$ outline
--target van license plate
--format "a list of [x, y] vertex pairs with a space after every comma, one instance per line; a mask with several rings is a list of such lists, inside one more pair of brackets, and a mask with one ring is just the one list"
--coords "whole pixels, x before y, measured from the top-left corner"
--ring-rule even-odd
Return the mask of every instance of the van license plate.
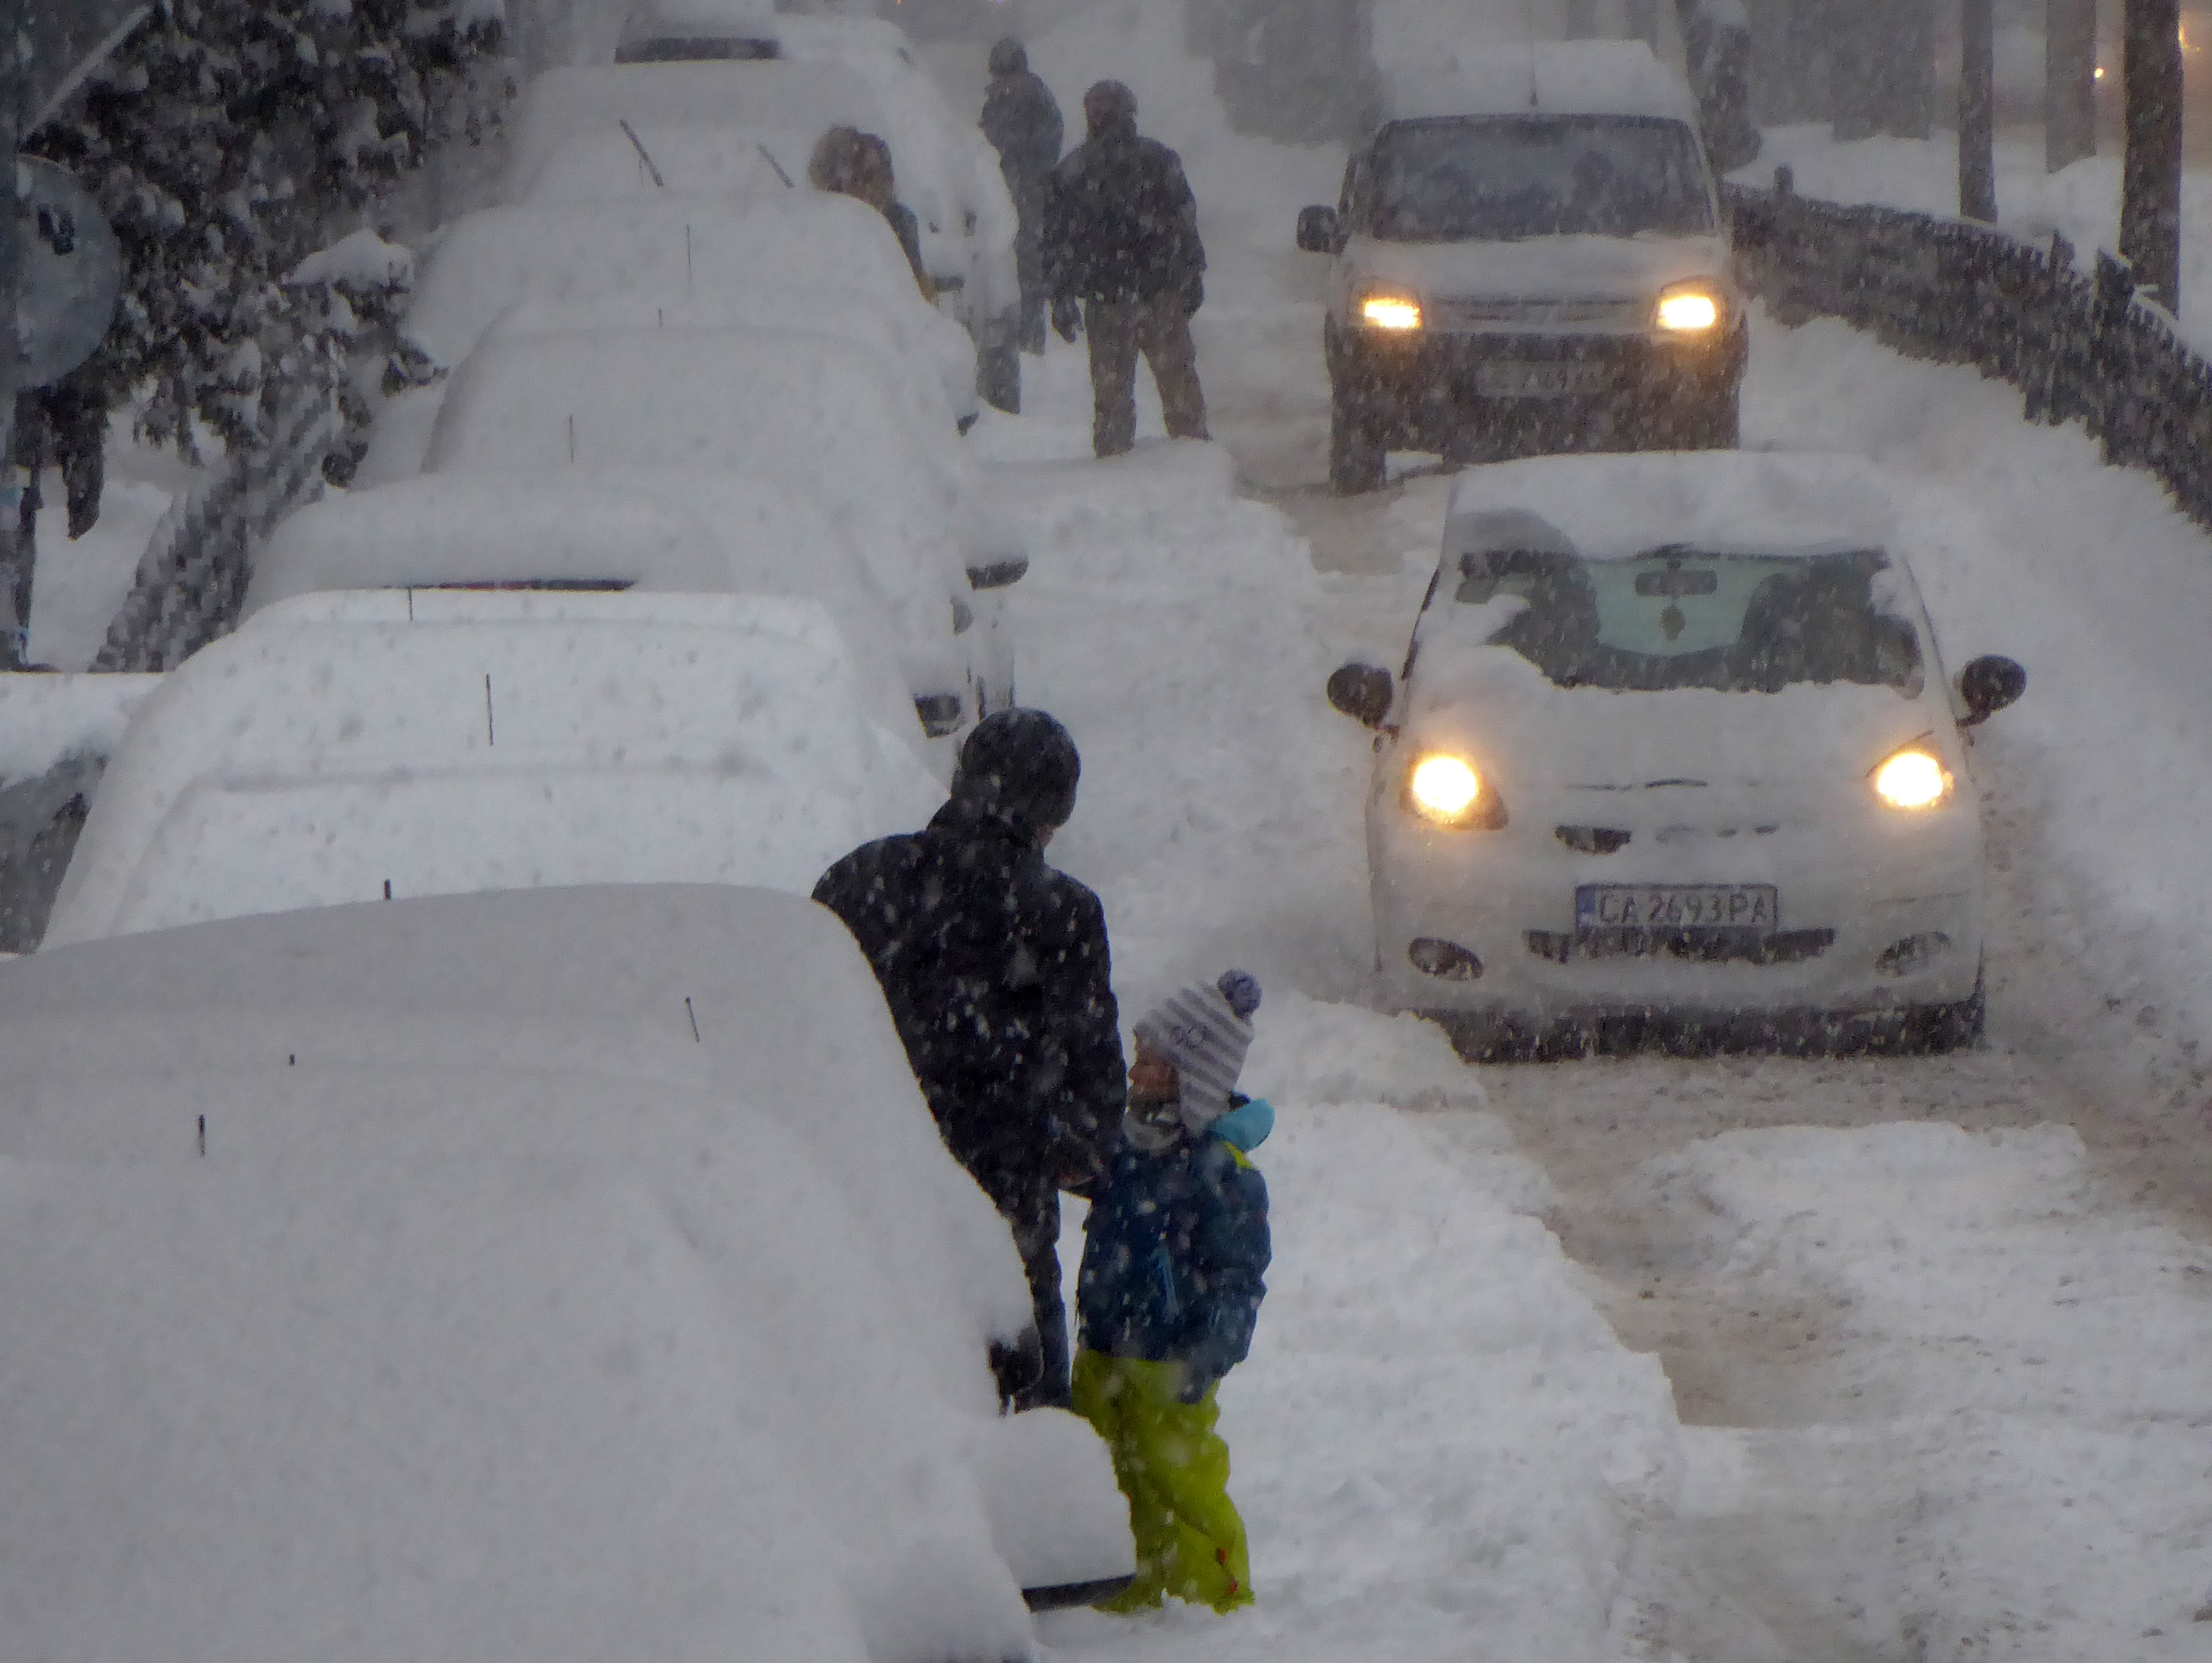
[[1577, 930], [1603, 929], [1688, 930], [1733, 929], [1771, 933], [1776, 930], [1778, 914], [1778, 889], [1771, 885], [1613, 885], [1578, 886], [1576, 892], [1576, 917]]
[[1605, 384], [1601, 367], [1589, 364], [1534, 362], [1498, 362], [1477, 365], [1474, 373], [1474, 388], [1479, 396], [1495, 398], [1559, 398], [1594, 394], [1602, 391]]

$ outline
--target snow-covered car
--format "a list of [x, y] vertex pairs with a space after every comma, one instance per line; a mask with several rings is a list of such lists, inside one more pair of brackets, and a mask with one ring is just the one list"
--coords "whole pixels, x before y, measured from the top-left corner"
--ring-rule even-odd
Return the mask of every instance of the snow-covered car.
[[1497, 46], [1449, 75], [1389, 83], [1373, 129], [1352, 148], [1337, 207], [1308, 207], [1298, 218], [1298, 247], [1332, 256], [1323, 338], [1332, 387], [1330, 481], [1345, 493], [1379, 488], [1389, 449], [1418, 449], [1480, 460], [1545, 450], [1733, 448], [1748, 334], [1745, 304], [1689, 88], [1640, 42], [1594, 40]]
[[0, 966], [0, 1316], [14, 1342], [0, 1415], [0, 1587], [13, 1653], [35, 1658], [481, 1659], [489, 1663], [692, 1663], [732, 1657], [892, 1663], [1030, 1657], [1036, 1644], [1024, 1606], [1094, 1593], [1131, 1569], [1127, 1516], [1104, 1450], [1082, 1421], [1054, 1410], [1001, 1417], [986, 1350], [1018, 1338], [1032, 1307], [1007, 1226], [942, 1146], [868, 967], [836, 919], [804, 899], [749, 888], [647, 885], [426, 899], [216, 923], [48, 953]]
[[427, 472], [552, 474], [567, 468], [683, 470], [712, 477], [764, 478], [801, 484], [860, 552], [900, 621], [907, 681], [917, 688], [964, 668], [975, 692], [970, 714], [979, 716], [1013, 703], [1013, 647], [1000, 593], [1027, 572], [1027, 556], [984, 497], [959, 441], [941, 425], [915, 423], [907, 405], [884, 386], [873, 355], [826, 334], [797, 331], [662, 329], [584, 332], [489, 341], [455, 374], [426, 455]]
[[911, 742], [912, 708], [894, 692], [872, 701], [827, 613], [811, 602], [748, 595], [407, 592], [310, 594], [272, 606], [184, 662], [139, 705], [100, 785], [52, 911], [47, 947], [205, 920], [387, 898], [591, 883], [685, 881], [757, 885], [805, 894], [827, 864], [863, 840], [921, 824], [944, 795]]
[[[876, 53], [831, 53], [817, 56], [780, 55], [773, 59], [632, 63], [548, 70], [532, 83], [517, 119], [507, 200], [520, 201], [555, 149], [580, 134], [617, 135], [621, 126], [729, 126], [803, 131], [817, 137], [833, 125], [851, 125], [884, 137], [892, 151], [899, 196], [915, 213], [923, 265], [950, 310], [969, 331], [981, 356], [1011, 349], [1020, 303], [1013, 249], [1018, 222], [995, 155], [973, 122], [957, 119], [920, 65]], [[803, 21], [832, 29], [864, 21], [824, 18]]]
[[99, 782], [136, 709], [161, 681], [158, 675], [140, 673], [17, 672], [0, 673], [0, 954], [33, 950], [44, 934], [53, 899]]
[[[599, 473], [575, 468], [555, 475], [438, 473], [324, 496], [285, 519], [257, 553], [241, 615], [304, 594], [356, 589], [477, 589], [787, 595], [818, 602], [836, 625], [854, 671], [879, 709], [886, 681], [912, 697], [921, 736], [948, 736], [960, 729], [969, 702], [963, 671], [941, 650], [942, 622], [927, 639], [903, 645], [890, 604], [850, 543], [805, 490], [767, 478], [723, 478], [639, 469]], [[899, 679], [902, 665], [935, 665], [917, 684]]]
[[[753, 197], [719, 198], [656, 192], [649, 196], [489, 209], [465, 216], [446, 230], [422, 264], [404, 321], [407, 335], [438, 371], [459, 367], [507, 314], [541, 306], [613, 324], [653, 325], [679, 315], [701, 322], [779, 325], [801, 306], [812, 327], [872, 341], [886, 330], [897, 344], [897, 359], [879, 368], [878, 375], [914, 387], [918, 399], [936, 386], [956, 423], [975, 411], [972, 352], [957, 326], [922, 302], [886, 222], [866, 204], [828, 192], [778, 188]], [[380, 403], [356, 479], [374, 484], [416, 473], [447, 388], [443, 378], [406, 389]]]
[[1511, 1048], [1656, 1014], [1709, 1032], [1944, 1046], [1972, 1042], [1982, 1029], [1984, 870], [1979, 811], [1962, 729], [2019, 697], [2026, 675], [2008, 659], [1976, 658], [1954, 683], [1946, 673], [1878, 473], [1847, 457], [1709, 454], [1533, 459], [1468, 470], [1454, 487], [1441, 557], [1401, 673], [1346, 664], [1330, 679], [1331, 702], [1379, 731], [1367, 816], [1378, 969], [1392, 1004], [1441, 1016], [1467, 1049]]

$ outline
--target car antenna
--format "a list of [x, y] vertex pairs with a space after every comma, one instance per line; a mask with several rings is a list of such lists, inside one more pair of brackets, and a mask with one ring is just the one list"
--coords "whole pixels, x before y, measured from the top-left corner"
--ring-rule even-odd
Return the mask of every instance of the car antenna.
[[1539, 108], [1539, 99], [1534, 47], [1535, 25], [1534, 13], [1534, 0], [1523, 0], [1525, 33], [1524, 44], [1527, 58], [1529, 86], [1528, 94], [1528, 107], [1532, 111]]
[[618, 125], [635, 149], [657, 188], [667, 189], [666, 182], [629, 122], [625, 119], [618, 119]]
[[787, 189], [795, 189], [794, 182], [764, 143], [757, 143], [757, 148]]

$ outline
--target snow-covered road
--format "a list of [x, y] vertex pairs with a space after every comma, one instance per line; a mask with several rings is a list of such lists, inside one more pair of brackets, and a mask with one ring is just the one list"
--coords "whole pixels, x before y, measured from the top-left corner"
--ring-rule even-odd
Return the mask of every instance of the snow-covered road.
[[1288, 248], [1296, 207], [1333, 197], [1341, 153], [1279, 149], [1229, 136], [1181, 45], [1175, 6], [1139, 3], [1089, 10], [1034, 53], [1066, 102], [1102, 74], [1131, 82], [1149, 128], [1182, 148], [1205, 212], [1212, 268], [1198, 335], [1218, 445], [1148, 447], [1114, 465], [1090, 463], [1080, 352], [1060, 348], [1031, 371], [1028, 416], [984, 431], [1039, 554], [1019, 592], [1024, 697], [1066, 717], [1085, 749], [1085, 802], [1054, 854], [1106, 897], [1125, 999], [1140, 1002], [1188, 973], [1243, 962], [1271, 989], [1254, 1075], [1287, 1112], [1269, 1159], [1281, 1252], [1255, 1357], [1224, 1392], [1261, 1601], [1239, 1618], [1054, 1619], [1046, 1639], [1071, 1657], [1829, 1659], [2212, 1659], [2212, 1163], [2205, 1160], [2204, 901], [2192, 857], [2210, 771], [2191, 714], [2212, 707], [2212, 547], [2142, 478], [2104, 469], [2081, 434], [2024, 429], [2008, 388], [1898, 359], [1835, 325], [1758, 328], [1746, 403], [1747, 442], [1874, 453], [1945, 536], [1922, 577], [1950, 658], [2010, 650], [2031, 667], [2029, 699], [1992, 727], [1979, 754], [1999, 895], [1988, 1050], [1930, 1060], [1619, 1059], [1516, 1069], [1460, 1069], [1429, 1029], [1359, 1009], [1367, 947], [1358, 799], [1366, 743], [1320, 696], [1334, 663], [1399, 649], [1440, 529], [1444, 481], [1418, 473], [1374, 500], [1340, 503], [1319, 485], [1326, 413], [1312, 267]]

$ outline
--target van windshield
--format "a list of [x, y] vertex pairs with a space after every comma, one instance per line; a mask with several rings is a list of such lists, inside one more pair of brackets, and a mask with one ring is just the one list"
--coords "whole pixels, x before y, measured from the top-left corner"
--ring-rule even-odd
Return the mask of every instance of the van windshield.
[[1359, 228], [1378, 239], [1399, 241], [1507, 240], [1552, 235], [1706, 235], [1714, 230], [1713, 209], [1695, 137], [1686, 123], [1658, 118], [1533, 115], [1409, 119], [1385, 126], [1371, 144]]
[[1626, 559], [1593, 560], [1553, 550], [1499, 549], [1462, 555], [1455, 602], [1479, 605], [1509, 597], [1523, 602], [1489, 639], [1534, 662], [1556, 685], [1628, 691], [1688, 689], [1774, 692], [1790, 685], [1850, 683], [1917, 691], [1922, 661], [1917, 630], [1881, 602], [1889, 563], [1877, 549], [1787, 556], [1711, 552], [1671, 545]]

